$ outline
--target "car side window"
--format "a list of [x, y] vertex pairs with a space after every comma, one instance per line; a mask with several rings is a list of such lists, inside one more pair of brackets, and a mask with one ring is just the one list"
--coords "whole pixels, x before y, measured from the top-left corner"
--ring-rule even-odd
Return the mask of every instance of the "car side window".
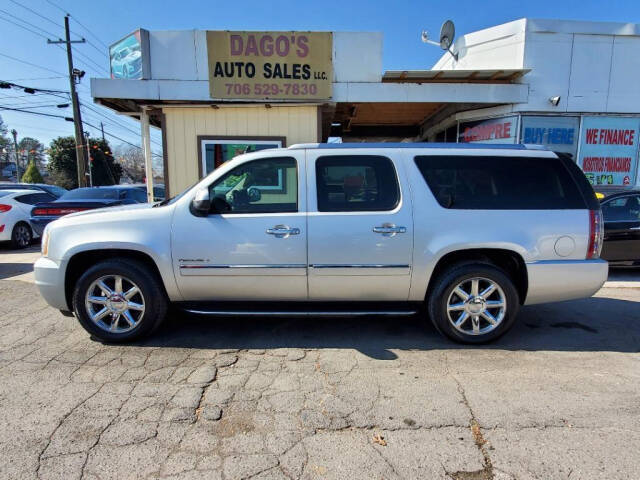
[[450, 209], [507, 210], [581, 209], [586, 207], [584, 199], [569, 171], [558, 159], [549, 158], [464, 155], [453, 155], [445, 156], [436, 155], [432, 156], [415, 156], [415, 163], [435, 198], [442, 207]]
[[21, 203], [30, 205], [34, 205], [38, 203], [49, 202], [55, 200], [55, 196], [43, 192], [43, 193], [32, 194], [28, 194], [15, 197], [16, 200]]
[[138, 203], [144, 203], [147, 201], [147, 197], [146, 190], [136, 189], [132, 189], [130, 190], [129, 191], [129, 197]]
[[318, 211], [325, 212], [378, 211], [392, 210], [398, 205], [400, 198], [400, 191], [394, 166], [389, 158], [381, 156], [340, 155], [320, 157], [316, 160], [316, 178]]
[[640, 196], [636, 195], [629, 196], [619, 197], [603, 203], [602, 207], [603, 217], [606, 222], [635, 222], [640, 221]]
[[290, 157], [276, 157], [250, 161], [238, 166], [220, 178], [209, 187], [209, 194], [212, 206], [211, 213], [226, 213], [230, 214], [249, 213], [275, 213], [298, 212], [298, 190], [297, 163], [295, 159]]

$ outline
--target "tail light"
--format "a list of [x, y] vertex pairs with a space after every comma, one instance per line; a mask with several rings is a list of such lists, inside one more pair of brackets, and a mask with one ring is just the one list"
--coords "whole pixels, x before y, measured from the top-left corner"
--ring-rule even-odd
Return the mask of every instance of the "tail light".
[[3, 213], [8, 211], [11, 210], [12, 206], [10, 205], [4, 204], [0, 204], [0, 213]]
[[33, 216], [61, 216], [82, 211], [88, 210], [88, 208], [34, 208], [32, 212]]
[[595, 259], [599, 258], [602, 249], [603, 239], [603, 218], [601, 210], [589, 210], [589, 241], [586, 259]]

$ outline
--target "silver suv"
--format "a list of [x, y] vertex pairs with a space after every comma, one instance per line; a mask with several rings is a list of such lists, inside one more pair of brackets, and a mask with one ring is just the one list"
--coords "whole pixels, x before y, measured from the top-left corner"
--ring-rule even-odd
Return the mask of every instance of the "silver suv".
[[129, 341], [148, 334], [160, 325], [170, 303], [187, 311], [209, 315], [273, 315], [280, 316], [408, 315], [417, 313], [430, 319], [438, 330], [453, 340], [469, 343], [487, 342], [505, 333], [514, 324], [519, 306], [591, 296], [607, 278], [608, 264], [598, 258], [602, 243], [602, 222], [599, 204], [582, 171], [570, 160], [538, 147], [430, 144], [308, 144], [239, 155], [174, 199], [150, 205], [137, 205], [68, 215], [48, 225], [42, 243], [43, 255], [35, 265], [36, 284], [47, 301], [60, 310], [71, 311], [90, 334], [107, 341]]

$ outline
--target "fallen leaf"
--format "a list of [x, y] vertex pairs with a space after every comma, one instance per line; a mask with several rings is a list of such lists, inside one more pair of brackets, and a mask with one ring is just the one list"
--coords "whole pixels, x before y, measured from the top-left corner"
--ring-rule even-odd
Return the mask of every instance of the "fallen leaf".
[[376, 443], [382, 446], [386, 446], [387, 444], [386, 439], [385, 441], [384, 437], [379, 434], [375, 434], [374, 433], [373, 438], [374, 443]]

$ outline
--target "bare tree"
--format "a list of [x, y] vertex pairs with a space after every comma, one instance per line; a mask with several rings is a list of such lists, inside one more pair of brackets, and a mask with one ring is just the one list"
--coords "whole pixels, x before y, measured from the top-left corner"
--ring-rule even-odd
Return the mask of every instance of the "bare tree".
[[132, 146], [120, 145], [114, 149], [114, 155], [116, 162], [122, 166], [124, 172], [124, 176], [128, 177], [132, 183], [140, 183], [144, 182], [145, 174], [145, 165], [143, 153], [140, 149]]

